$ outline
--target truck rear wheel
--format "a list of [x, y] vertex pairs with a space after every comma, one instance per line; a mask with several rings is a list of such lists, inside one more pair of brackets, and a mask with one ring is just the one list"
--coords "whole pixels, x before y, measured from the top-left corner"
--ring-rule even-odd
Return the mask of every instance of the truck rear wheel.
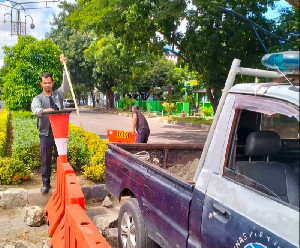
[[125, 201], [121, 206], [118, 218], [118, 247], [121, 248], [153, 248], [158, 246], [151, 238], [149, 238], [145, 228], [144, 221], [139, 207], [138, 202], [135, 198], [130, 198]]

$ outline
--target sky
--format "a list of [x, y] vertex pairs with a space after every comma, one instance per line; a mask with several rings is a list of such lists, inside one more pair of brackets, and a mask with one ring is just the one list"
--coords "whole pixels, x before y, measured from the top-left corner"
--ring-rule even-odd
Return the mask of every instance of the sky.
[[[47, 6], [51, 8], [46, 8], [46, 0], [16, 0], [10, 1], [0, 0], [0, 69], [3, 64], [3, 56], [4, 58], [2, 47], [5, 46], [14, 46], [17, 42], [17, 35], [11, 36], [10, 33], [10, 22], [11, 16], [4, 13], [12, 13], [12, 17], [13, 21], [17, 19], [16, 15], [17, 11], [14, 9], [17, 7], [23, 6], [25, 8], [40, 8], [38, 9], [25, 9], [25, 11], [21, 10], [20, 13], [20, 20], [24, 22], [25, 15], [29, 15], [32, 17], [35, 28], [33, 29], [30, 28], [30, 24], [32, 21], [30, 17], [26, 17], [27, 26], [26, 31], [28, 35], [31, 35], [38, 39], [44, 38], [45, 34], [50, 31], [51, 24], [50, 24], [53, 20], [53, 14], [58, 14], [59, 12], [58, 3], [59, 5], [59, 0], [52, 0], [47, 2]], [[266, 17], [272, 19], [278, 17], [279, 15], [278, 9], [284, 7], [288, 7], [292, 6], [284, 0], [280, 0], [276, 5], [276, 10], [270, 10], [266, 15]], [[12, 11], [11, 8], [3, 6], [4, 5], [13, 7], [17, 3], [18, 3]], [[24, 4], [27, 2], [37, 2], [33, 4]], [[68, 2], [75, 2], [75, 0], [68, 0]], [[4, 18], [4, 14], [5, 16], [6, 23], [3, 22]]]

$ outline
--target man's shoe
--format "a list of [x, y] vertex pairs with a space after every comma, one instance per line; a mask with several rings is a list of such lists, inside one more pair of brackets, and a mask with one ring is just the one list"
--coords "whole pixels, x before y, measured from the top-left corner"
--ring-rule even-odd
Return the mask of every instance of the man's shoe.
[[43, 186], [40, 191], [41, 191], [42, 194], [44, 194], [48, 193], [50, 188], [51, 188], [50, 184], [49, 186]]

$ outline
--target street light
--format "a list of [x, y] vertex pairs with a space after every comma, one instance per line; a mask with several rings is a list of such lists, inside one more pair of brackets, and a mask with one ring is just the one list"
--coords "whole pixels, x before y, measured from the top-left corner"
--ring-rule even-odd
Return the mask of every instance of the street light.
[[30, 17], [32, 21], [30, 25], [30, 28], [33, 29], [35, 28], [35, 26], [33, 22], [33, 18], [29, 15], [26, 15], [25, 18], [25, 24], [26, 22], [26, 17]]
[[[11, 31], [11, 36], [16, 35], [26, 35], [26, 18], [30, 16], [31, 20], [30, 28], [34, 30], [35, 26], [33, 22], [33, 18], [29, 15], [25, 15], [24, 19], [25, 19], [24, 22], [22, 22], [21, 17], [21, 11], [24, 11], [24, 15], [25, 14], [25, 10], [23, 6], [21, 5], [21, 8], [16, 8], [17, 5], [19, 5], [21, 4], [16, 3], [12, 8], [11, 6], [11, 12], [9, 13], [5, 13], [3, 22], [6, 23], [5, 17], [6, 15], [10, 15]], [[16, 12], [16, 20], [13, 20], [13, 13], [14, 9]]]
[[[27, 23], [26, 22], [26, 18], [30, 16], [31, 20], [30, 28], [33, 29], [35, 28], [35, 24], [33, 22], [33, 17], [29, 15], [25, 15], [26, 14], [25, 10], [29, 9], [33, 9], [50, 8], [47, 4], [49, 3], [53, 3], [58, 2], [58, 0], [46, 1], [34, 2], [36, 1], [28, 2], [18, 3], [14, 1], [6, 0], [14, 4], [12, 7], [1, 3], [0, 4], [11, 9], [10, 13], [5, 13], [3, 22], [6, 23], [5, 17], [6, 15], [10, 15], [11, 30], [11, 36], [16, 35], [26, 35], [26, 27]], [[35, 4], [40, 4], [45, 2], [46, 6], [44, 7], [36, 7], [24, 8], [23, 5], [28, 4], [30, 5]], [[21, 11], [23, 11], [25, 17], [24, 16], [24, 20], [22, 23], [21, 16]], [[16, 14], [16, 20], [13, 20], [13, 15], [14, 11]]]

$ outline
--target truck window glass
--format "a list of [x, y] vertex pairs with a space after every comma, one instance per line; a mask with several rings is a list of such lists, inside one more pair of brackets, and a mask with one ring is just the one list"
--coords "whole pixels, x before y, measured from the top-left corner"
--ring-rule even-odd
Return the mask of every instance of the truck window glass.
[[269, 196], [276, 200], [295, 207], [299, 208], [299, 122], [297, 114], [294, 110], [300, 111], [295, 108], [285, 103], [280, 103], [279, 106], [275, 100], [271, 105], [271, 100], [265, 101], [262, 99], [257, 106], [249, 105], [239, 99], [242, 104], [236, 104], [237, 110], [236, 124], [232, 130], [231, 140], [229, 143], [228, 156], [224, 176], [238, 183], [258, 192]]

